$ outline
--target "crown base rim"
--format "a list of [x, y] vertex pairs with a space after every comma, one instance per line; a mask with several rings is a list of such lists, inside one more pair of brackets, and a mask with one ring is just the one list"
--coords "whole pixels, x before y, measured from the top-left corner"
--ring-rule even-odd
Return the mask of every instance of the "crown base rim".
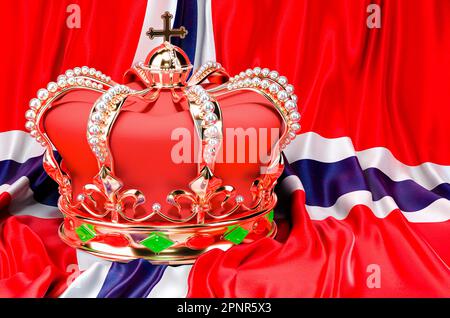
[[276, 203], [276, 195], [263, 209], [241, 219], [231, 219], [216, 223], [195, 225], [169, 226], [126, 226], [119, 228], [114, 224], [77, 216], [76, 211], [65, 205], [60, 201], [59, 207], [65, 217], [59, 229], [59, 236], [67, 244], [72, 247], [89, 253], [104, 259], [115, 261], [124, 262], [136, 259], [145, 259], [154, 264], [165, 264], [172, 265], [191, 264], [201, 255], [215, 248], [226, 250], [234, 245], [250, 243], [266, 237], [275, 237], [278, 228], [273, 220], [273, 209]]
[[[156, 265], [190, 265], [194, 263], [198, 257], [215, 248], [225, 251], [234, 246], [235, 244], [228, 242], [219, 242], [202, 249], [192, 250], [187, 251], [186, 247], [175, 248], [168, 252], [162, 252], [158, 254], [152, 252], [141, 248], [130, 248], [129, 253], [125, 253], [119, 248], [116, 249], [107, 245], [98, 245], [94, 246], [70, 239], [64, 232], [64, 223], [59, 228], [59, 237], [68, 245], [79, 250], [100, 258], [110, 261], [125, 263], [138, 259], [144, 259]], [[275, 222], [272, 222], [271, 228], [266, 235], [262, 237], [274, 238], [277, 233], [277, 226]]]

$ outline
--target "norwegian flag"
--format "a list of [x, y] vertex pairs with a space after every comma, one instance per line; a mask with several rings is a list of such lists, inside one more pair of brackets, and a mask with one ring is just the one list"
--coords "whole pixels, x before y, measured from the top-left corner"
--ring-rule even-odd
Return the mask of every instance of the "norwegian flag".
[[[0, 297], [446, 297], [450, 297], [450, 221], [450, 132], [448, 124], [450, 116], [450, 2], [409, 0], [385, 1], [342, 0], [338, 1], [200, 0], [116, 0], [107, 2], [86, 0], [9, 0], [2, 2], [1, 30], [4, 47], [0, 52], [0, 68], [3, 72], [0, 114]], [[193, 266], [157, 266], [141, 259], [128, 263], [109, 262], [67, 247], [56, 234], [63, 217], [56, 208], [57, 186], [42, 169], [42, 149], [24, 130], [24, 115], [29, 100], [41, 86], [69, 68], [79, 65], [92, 66], [117, 79], [134, 63], [143, 59], [161, 40], [146, 37], [149, 27], [161, 25], [161, 13], [171, 11], [173, 27], [185, 26], [189, 31], [185, 39], [172, 39], [172, 43], [182, 47], [196, 67], [209, 60], [218, 60], [232, 75], [251, 67], [260, 66], [278, 70], [297, 88], [302, 116], [302, 133], [284, 153], [288, 163], [277, 190], [280, 200], [276, 214], [281, 233], [276, 239], [264, 239], [252, 244], [236, 246], [226, 252], [214, 250], [201, 257]]]

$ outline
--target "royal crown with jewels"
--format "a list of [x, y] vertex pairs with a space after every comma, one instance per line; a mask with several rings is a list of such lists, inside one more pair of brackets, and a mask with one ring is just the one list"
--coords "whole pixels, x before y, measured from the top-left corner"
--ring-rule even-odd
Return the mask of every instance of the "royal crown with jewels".
[[[125, 74], [126, 85], [118, 84], [96, 69], [83, 66], [69, 70], [38, 92], [30, 102], [30, 108], [26, 113], [26, 127], [37, 141], [46, 148], [43, 165], [47, 173], [58, 183], [60, 195], [58, 205], [65, 218], [60, 228], [60, 236], [69, 245], [107, 259], [125, 261], [143, 257], [155, 263], [181, 264], [191, 263], [201, 254], [213, 248], [226, 249], [234, 245], [276, 235], [276, 225], [273, 219], [273, 209], [277, 200], [274, 187], [284, 167], [281, 151], [295, 138], [300, 126], [294, 90], [285, 77], [270, 69], [255, 67], [230, 78], [220, 63], [208, 62], [202, 66], [188, 79], [192, 66], [183, 50], [169, 43], [171, 36], [185, 37], [187, 31], [183, 28], [174, 30], [169, 28], [171, 15], [166, 12], [163, 16], [166, 27], [162, 31], [148, 30], [149, 37], [164, 36], [164, 43], [151, 51], [145, 61], [137, 64]], [[225, 127], [251, 127], [253, 123], [258, 128], [257, 137], [261, 137], [263, 128], [282, 128], [276, 139], [270, 142], [268, 160], [251, 164], [219, 162], [220, 153], [235, 151], [234, 146], [224, 148]], [[169, 154], [173, 144], [170, 133], [181, 126], [192, 133], [199, 146], [193, 151], [198, 160], [192, 163], [176, 163]], [[59, 151], [62, 161], [55, 158], [54, 147]], [[165, 104], [170, 111], [161, 108]]]

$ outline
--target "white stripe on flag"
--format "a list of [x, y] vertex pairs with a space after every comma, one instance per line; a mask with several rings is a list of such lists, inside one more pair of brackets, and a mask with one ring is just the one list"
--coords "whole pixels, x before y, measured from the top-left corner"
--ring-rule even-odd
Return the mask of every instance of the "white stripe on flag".
[[78, 267], [81, 272], [88, 270], [91, 266], [97, 263], [111, 264], [111, 261], [104, 259], [101, 258], [89, 253], [83, 251], [78, 249], [76, 249], [76, 255], [77, 259]]
[[101, 290], [110, 269], [111, 263], [98, 262], [91, 265], [89, 269], [85, 271], [73, 281], [73, 282], [60, 296], [60, 298], [96, 298]]
[[147, 298], [182, 298], [186, 297], [188, 290], [188, 279], [190, 271], [192, 267], [191, 265], [175, 266], [168, 266], [165, 270], [163, 276], [156, 286], [152, 289]]
[[161, 17], [162, 14], [166, 11], [170, 12], [174, 17], [171, 22], [171, 27], [173, 26], [177, 5], [177, 0], [151, 0], [146, 2], [147, 3], [145, 16], [141, 32], [138, 44], [133, 62], [133, 65], [140, 61], [144, 61], [147, 56], [151, 50], [161, 44], [162, 44], [162, 39], [159, 37], [151, 40], [146, 34], [150, 27], [158, 29], [162, 28], [163, 24]]
[[46, 149], [39, 144], [27, 133], [23, 131], [17, 130], [11, 130], [13, 131], [0, 132], [0, 161], [7, 160], [12, 160], [17, 162], [22, 163], [33, 157], [39, 156], [43, 154]]
[[363, 170], [370, 168], [376, 168], [380, 170], [394, 181], [401, 181], [410, 179], [428, 190], [430, 190], [442, 183], [450, 183], [450, 166], [440, 165], [428, 162], [413, 166], [406, 165], [396, 159], [392, 153], [387, 148], [381, 147], [371, 148], [360, 151], [355, 151], [351, 139], [347, 137], [334, 138], [330, 139], [313, 132], [309, 132], [300, 135], [288, 146], [284, 152], [289, 163], [304, 159], [310, 159], [326, 163], [336, 162], [354, 156], [356, 156]]
[[214, 35], [212, 19], [211, 0], [198, 0], [197, 3], [198, 20], [197, 29], [196, 50], [195, 55], [194, 69], [196, 69], [206, 62], [216, 60], [215, 47]]

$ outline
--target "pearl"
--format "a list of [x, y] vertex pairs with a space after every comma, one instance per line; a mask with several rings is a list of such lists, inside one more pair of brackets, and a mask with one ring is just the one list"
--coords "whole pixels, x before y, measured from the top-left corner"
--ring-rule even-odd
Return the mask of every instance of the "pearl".
[[97, 108], [102, 111], [105, 111], [107, 108], [107, 104], [103, 102], [99, 102], [97, 105]]
[[245, 72], [247, 76], [252, 76], [253, 75], [253, 71], [251, 69], [247, 69]]
[[294, 89], [294, 87], [290, 84], [286, 86], [286, 90], [289, 94], [293, 93]]
[[272, 93], [277, 93], [279, 89], [278, 85], [276, 84], [271, 84], [269, 88], [269, 91]]
[[290, 111], [291, 110], [295, 109], [296, 107], [296, 103], [294, 101], [290, 100], [288, 100], [287, 102], [286, 100], [285, 107], [286, 109]]
[[37, 93], [38, 98], [42, 101], [47, 99], [49, 96], [49, 92], [45, 89], [40, 89]]
[[91, 118], [93, 122], [97, 122], [98, 123], [102, 121], [103, 119], [103, 117], [101, 113], [97, 112], [93, 114]]
[[294, 132], [299, 130], [300, 129], [300, 125], [297, 123], [293, 123], [291, 126], [292, 131], [294, 131]]
[[242, 203], [244, 201], [244, 197], [241, 195], [237, 195], [235, 199], [236, 202], [238, 203]]
[[282, 101], [286, 100], [288, 97], [288, 96], [287, 92], [282, 90], [283, 91], [279, 91], [277, 95], [278, 99]]
[[32, 120], [36, 118], [36, 113], [32, 110], [31, 109], [29, 110], [25, 113], [25, 118], [29, 120]]
[[213, 160], [214, 156], [208, 153], [205, 153], [203, 157], [206, 163], [211, 163]]
[[211, 147], [217, 146], [219, 142], [218, 139], [214, 138], [210, 138], [209, 140], [208, 138], [208, 145], [213, 146]]
[[205, 102], [210, 100], [210, 98], [208, 94], [204, 93], [200, 95], [199, 98], [200, 102], [204, 103]]
[[73, 77], [74, 75], [74, 74], [73, 70], [70, 69], [65, 72], [65, 73], [67, 77]]
[[202, 108], [204, 112], [213, 112], [215, 110], [215, 106], [212, 102], [208, 101], [209, 102], [204, 103]]
[[89, 132], [94, 135], [98, 134], [100, 131], [100, 127], [97, 125], [93, 125], [89, 127]]
[[161, 210], [161, 204], [159, 203], [153, 203], [152, 208], [152, 210], [156, 212], [160, 212]]
[[261, 72], [261, 68], [259, 67], [255, 67], [253, 70], [253, 71], [255, 75], [259, 75]]
[[81, 68], [79, 67], [75, 67], [73, 70], [75, 75], [77, 75], [77, 76], [81, 74]]
[[240, 80], [237, 82], [237, 86], [241, 88], [244, 86], [244, 82]]
[[65, 78], [60, 78], [57, 83], [59, 87], [60, 87], [62, 88], [66, 86], [67, 82]]
[[67, 79], [67, 84], [71, 85], [71, 86], [75, 85], [76, 81], [75, 82], [75, 78], [71, 77]]
[[56, 92], [58, 88], [58, 85], [54, 82], [50, 82], [47, 86], [48, 91], [51, 92]]
[[32, 130], [30, 133], [30, 134], [32, 137], [36, 137], [38, 134], [39, 133], [35, 130]]
[[100, 71], [96, 71], [95, 76], [95, 77], [100, 78], [102, 74]]
[[85, 80], [85, 84], [88, 88], [89, 87], [92, 85], [92, 81], [88, 79]]
[[245, 72], [240, 72], [239, 75], [242, 79], [243, 78], [246, 76]]
[[102, 96], [102, 100], [105, 102], [108, 102], [112, 100], [112, 97], [110, 93], [106, 93]]
[[261, 79], [258, 77], [256, 77], [252, 79], [252, 84], [257, 87], [258, 86], [261, 84]]
[[87, 75], [89, 72], [89, 67], [85, 66], [84, 65], [81, 69], [81, 71], [83, 75]]
[[263, 89], [267, 89], [270, 85], [269, 81], [265, 79], [261, 81], [261, 86]]
[[30, 131], [34, 129], [35, 125], [34, 122], [30, 121], [27, 121], [25, 125], [25, 128]]
[[110, 82], [111, 81], [111, 77], [107, 76], [105, 79], [106, 82]]
[[194, 94], [195, 93], [199, 95], [202, 94], [200, 93], [204, 91], [204, 89], [199, 85], [197, 85], [193, 87]]
[[57, 81], [64, 80], [66, 81], [67, 79], [68, 78], [64, 75], [60, 75], [57, 77]]
[[261, 72], [264, 77], [268, 76], [270, 72], [271, 71], [267, 68], [263, 68]]
[[297, 98], [298, 99], [296, 95], [291, 95], [291, 99], [295, 102], [297, 102]]
[[119, 85], [118, 85], [114, 87], [113, 90], [114, 93], [119, 94], [122, 92], [122, 87]]
[[37, 110], [41, 105], [41, 103], [39, 99], [35, 98], [34, 98], [30, 100], [29, 104], [30, 108], [35, 109]]
[[252, 82], [250, 78], [246, 78], [244, 81], [244, 86], [248, 87], [251, 86]]
[[292, 140], [294, 140], [296, 137], [297, 136], [295, 132], [290, 131], [289, 134], [289, 138]]
[[94, 68], [90, 68], [89, 71], [89, 75], [94, 76], [96, 72], [96, 69]]
[[77, 199], [78, 202], [80, 202], [84, 201], [85, 197], [83, 194], [79, 194], [76, 199]]
[[230, 90], [232, 89], [232, 84], [230, 83], [227, 84], [227, 89]]
[[277, 79], [279, 75], [277, 71], [272, 71], [269, 73], [269, 77], [274, 80], [275, 80]]
[[205, 116], [204, 121], [205, 119], [206, 124], [211, 125], [209, 124], [214, 124], [218, 119], [216, 115], [213, 113], [207, 113]]
[[205, 130], [204, 135], [209, 138], [213, 138], [217, 136], [218, 136], [219, 132], [218, 128], [216, 126], [212, 126], [210, 127], [209, 127]]
[[100, 89], [104, 88], [103, 87], [103, 85], [101, 84], [97, 84], [97, 88]]
[[290, 113], [290, 119], [293, 121], [298, 121], [300, 118], [300, 114], [296, 111], [294, 111]]
[[97, 144], [99, 143], [99, 139], [95, 137], [93, 137], [89, 139], [89, 143], [93, 145]]
[[287, 78], [284, 76], [280, 76], [278, 79], [278, 83], [279, 83], [284, 86], [285, 85], [287, 84]]
[[82, 78], [78, 78], [77, 77], [76, 82], [79, 86], [82, 86], [84, 83], [84, 79]]

